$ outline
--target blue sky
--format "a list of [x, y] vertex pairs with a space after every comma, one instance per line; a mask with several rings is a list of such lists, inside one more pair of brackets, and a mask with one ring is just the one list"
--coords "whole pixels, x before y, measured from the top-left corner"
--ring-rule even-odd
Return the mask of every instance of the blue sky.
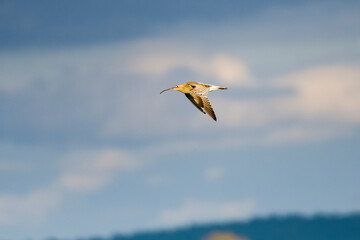
[[[0, 238], [15, 239], [88, 236], [185, 226], [190, 224], [244, 219], [275, 214], [353, 213], [360, 210], [360, 113], [360, 32], [359, 1], [264, 1], [158, 1], [61, 1], [0, 1]], [[209, 97], [218, 118], [218, 123], [201, 113], [180, 93], [173, 91], [160, 95], [159, 91], [189, 81], [197, 81], [228, 87], [227, 91], [210, 92]]]

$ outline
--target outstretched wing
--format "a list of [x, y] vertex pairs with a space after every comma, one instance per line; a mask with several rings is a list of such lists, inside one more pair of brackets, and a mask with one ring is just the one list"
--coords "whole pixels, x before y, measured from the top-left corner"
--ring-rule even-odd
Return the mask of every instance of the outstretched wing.
[[196, 85], [190, 92], [190, 93], [185, 94], [192, 103], [201, 111], [205, 114], [206, 113], [213, 119], [216, 121], [216, 116], [212, 107], [207, 97], [208, 92], [208, 88], [205, 87], [200, 85]]
[[216, 121], [217, 120], [216, 117], [215, 113], [207, 97], [208, 96], [205, 96], [201, 97], [201, 98], [204, 105], [203, 104], [203, 108], [206, 112], [211, 117]]
[[202, 108], [204, 105], [200, 96], [194, 94], [186, 93], [185, 96], [192, 102], [195, 107], [205, 114], [205, 112]]

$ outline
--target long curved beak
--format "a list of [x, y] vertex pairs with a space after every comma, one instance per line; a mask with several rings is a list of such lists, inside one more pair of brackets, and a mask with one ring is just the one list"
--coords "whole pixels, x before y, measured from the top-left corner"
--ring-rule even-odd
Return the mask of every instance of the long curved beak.
[[160, 92], [160, 94], [166, 91], [175, 89], [175, 87], [171, 87], [173, 88], [166, 89]]

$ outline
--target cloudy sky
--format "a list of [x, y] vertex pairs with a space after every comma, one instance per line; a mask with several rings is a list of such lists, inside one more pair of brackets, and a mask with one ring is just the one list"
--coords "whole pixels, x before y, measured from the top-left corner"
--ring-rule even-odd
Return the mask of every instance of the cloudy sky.
[[[108, 236], [116, 232], [129, 233], [141, 230], [170, 228], [198, 223], [248, 219], [275, 214], [351, 213], [360, 210], [360, 32], [360, 1], [234, 1], [92, 1], [38, 1], [0, 1], [0, 238], [11, 239], [90, 236], [97, 235]], [[160, 91], [188, 81], [197, 81], [228, 87], [227, 91], [210, 92], [209, 97], [218, 118], [217, 122], [202, 114], [180, 92], [170, 91], [160, 95]]]

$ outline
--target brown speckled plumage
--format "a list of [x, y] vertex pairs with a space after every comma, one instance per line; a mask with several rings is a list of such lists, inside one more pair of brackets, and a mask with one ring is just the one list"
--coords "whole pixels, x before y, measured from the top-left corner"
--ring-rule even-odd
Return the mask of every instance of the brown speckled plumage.
[[225, 87], [221, 87], [208, 84], [206, 84], [195, 82], [186, 82], [188, 83], [178, 85], [172, 88], [167, 89], [163, 90], [160, 94], [168, 90], [177, 90], [185, 94], [185, 95], [194, 105], [198, 109], [205, 114], [207, 113], [208, 115], [216, 121], [217, 119], [214, 111], [209, 101], [207, 96], [208, 92], [220, 89], [225, 90], [223, 89], [228, 89]]

